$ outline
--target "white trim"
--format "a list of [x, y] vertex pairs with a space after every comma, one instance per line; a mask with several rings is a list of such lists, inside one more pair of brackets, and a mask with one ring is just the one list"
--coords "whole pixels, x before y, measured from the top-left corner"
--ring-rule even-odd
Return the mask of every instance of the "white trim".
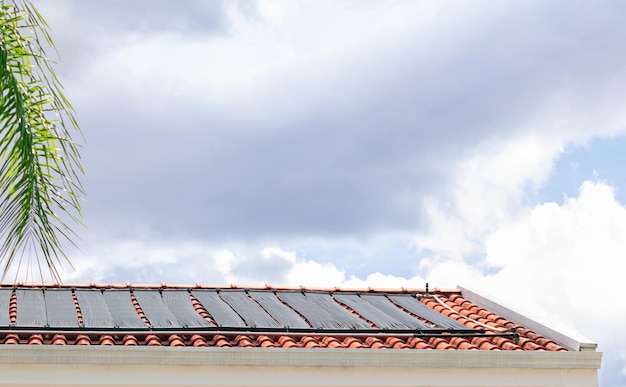
[[597, 344], [590, 342], [581, 342], [573, 338], [525, 316], [518, 313], [498, 303], [476, 293], [466, 288], [459, 286], [462, 296], [469, 301], [501, 316], [537, 333], [550, 339], [554, 340], [559, 344], [573, 351], [596, 351]]
[[272, 348], [156, 347], [110, 346], [24, 346], [4, 346], [0, 352], [0, 364], [51, 364], [156, 365], [166, 364], [177, 365], [229, 366], [253, 366], [326, 367], [330, 366], [351, 367], [413, 367], [474, 368], [528, 368], [539, 369], [543, 368], [560, 369], [598, 369], [600, 365], [601, 352], [499, 351], [429, 350], [358, 349], [298, 348]]

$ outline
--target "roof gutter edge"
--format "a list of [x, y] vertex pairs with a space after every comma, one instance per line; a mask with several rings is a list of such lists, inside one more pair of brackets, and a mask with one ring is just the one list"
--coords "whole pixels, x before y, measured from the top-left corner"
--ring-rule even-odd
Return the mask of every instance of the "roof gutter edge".
[[601, 353], [595, 352], [500, 351], [424, 350], [341, 349], [334, 348], [215, 348], [161, 347], [91, 346], [4, 346], [0, 352], [0, 366], [12, 364], [135, 365], [212, 366], [246, 367], [255, 366], [307, 367], [402, 368], [467, 368], [482, 369], [486, 368], [541, 369], [599, 369], [601, 361]]

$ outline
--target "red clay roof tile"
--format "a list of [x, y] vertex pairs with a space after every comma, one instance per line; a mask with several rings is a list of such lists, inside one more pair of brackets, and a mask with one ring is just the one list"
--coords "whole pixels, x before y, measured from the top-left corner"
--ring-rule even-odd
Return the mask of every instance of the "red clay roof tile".
[[65, 336], [66, 335], [59, 334], [55, 334], [52, 340], [52, 344], [55, 345], [67, 345], [67, 340]]
[[434, 347], [428, 342], [421, 338], [416, 337], [412, 337], [407, 340], [407, 344], [416, 349], [434, 349]]
[[[429, 329], [381, 329], [345, 305], [337, 303], [341, 308], [330, 313], [337, 320], [328, 326], [336, 325], [337, 329], [325, 328], [296, 329], [256, 326], [256, 321], [244, 321], [246, 326], [218, 327], [219, 311], [210, 305], [203, 305], [193, 294], [193, 290], [213, 291], [219, 296], [219, 289], [198, 284], [190, 287], [163, 284], [159, 286], [145, 285], [101, 285], [90, 283], [86, 285], [55, 286], [70, 293], [75, 307], [76, 318], [81, 328], [64, 327], [32, 326], [24, 327], [16, 326], [19, 306], [15, 291], [11, 293], [7, 312], [11, 326], [0, 327], [0, 342], [9, 345], [23, 344], [44, 345], [134, 345], [161, 346], [297, 348], [350, 348], [471, 350], [562, 351], [568, 350], [557, 343], [477, 305], [464, 298], [458, 290], [441, 291], [436, 289], [426, 294], [422, 291], [410, 291], [406, 289], [391, 289], [380, 291], [369, 289], [361, 292], [370, 294], [374, 293], [386, 297], [387, 293], [410, 295], [432, 310], [453, 320], [456, 324], [461, 323], [466, 329], [462, 331], [446, 329], [388, 300], [398, 310], [425, 324]], [[85, 327], [84, 317], [85, 313], [73, 288], [93, 291], [94, 298], [111, 289], [126, 290], [134, 310], [147, 327], [132, 331], [124, 328], [124, 320], [106, 329]], [[163, 306], [146, 305], [142, 306], [133, 294], [132, 289], [158, 291], [188, 291], [190, 309], [210, 324], [192, 327], [173, 324], [172, 329], [152, 329], [143, 309]], [[261, 309], [271, 316], [259, 321], [265, 324], [274, 319], [285, 323], [295, 315], [305, 320], [298, 306], [276, 299], [275, 312], [260, 304]], [[341, 309], [367, 323], [371, 329], [353, 329], [340, 314]], [[333, 294], [340, 292], [356, 294], [360, 292], [332, 289], [302, 289], [304, 295], [317, 292], [331, 295], [330, 300], [334, 300]], [[231, 285], [230, 295], [245, 297], [257, 302], [245, 289]], [[254, 289], [272, 295], [278, 289], [267, 286]], [[32, 291], [44, 291], [44, 286], [25, 286], [20, 287]], [[89, 318], [105, 319], [92, 310]], [[239, 306], [226, 303], [221, 307], [232, 307], [236, 313]], [[239, 310], [244, 320], [248, 317], [245, 310]], [[0, 286], [1, 289], [15, 289], [15, 286]], [[180, 316], [183, 321], [199, 321]], [[151, 313], [153, 317], [159, 319], [160, 314]], [[292, 316], [287, 318], [286, 312], [291, 310]], [[396, 326], [401, 327], [399, 319]]]
[[122, 344], [122, 345], [129, 346], [136, 346], [138, 345], [138, 341], [136, 337], [133, 335], [126, 335], [123, 337]]
[[184, 342], [180, 336], [176, 335], [170, 335], [168, 338], [168, 345], [174, 347], [180, 347], [185, 346]]
[[384, 343], [379, 339], [375, 337], [368, 337], [365, 339], [365, 343], [368, 347], [373, 348], [389, 348], [389, 346]]
[[147, 335], [145, 338], [145, 344], [148, 346], [160, 346], [162, 345], [160, 340], [158, 336], [154, 335], [150, 334], [152, 335]]
[[101, 335], [99, 339], [99, 345], [107, 346], [111, 346], [115, 345], [115, 341], [113, 337], [109, 335]]
[[190, 339], [191, 342], [194, 347], [208, 347], [209, 345], [206, 339], [200, 335], [194, 334], [196, 335], [192, 335]]
[[75, 340], [74, 344], [77, 345], [91, 345], [91, 341], [88, 335], [78, 335]]
[[28, 344], [33, 345], [42, 345], [43, 343], [43, 336], [40, 334], [32, 334], [34, 335], [30, 335], [28, 339]]
[[325, 346], [329, 348], [335, 348], [342, 347], [342, 343], [336, 338], [334, 337], [326, 336], [322, 338], [322, 344], [323, 342]]
[[366, 347], [361, 341], [354, 337], [348, 337], [344, 339], [343, 344], [348, 348], [362, 348]]

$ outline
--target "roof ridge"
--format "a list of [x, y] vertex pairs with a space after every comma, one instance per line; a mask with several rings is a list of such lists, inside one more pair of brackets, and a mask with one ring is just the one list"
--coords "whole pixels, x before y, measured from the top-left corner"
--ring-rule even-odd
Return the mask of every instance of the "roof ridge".
[[357, 287], [353, 288], [349, 287], [322, 287], [299, 285], [301, 286], [274, 286], [270, 284], [260, 285], [243, 285], [239, 284], [219, 285], [195, 283], [196, 284], [169, 284], [162, 282], [159, 284], [139, 283], [137, 284], [129, 282], [121, 283], [99, 283], [94, 281], [87, 283], [60, 283], [56, 282], [26, 283], [22, 281], [12, 283], [0, 283], [0, 288], [60, 288], [64, 289], [73, 288], [118, 289], [214, 289], [223, 290], [227, 289], [248, 290], [302, 291], [319, 292], [349, 292], [372, 293], [425, 293], [429, 292], [434, 293], [447, 293], [460, 294], [461, 290], [457, 288], [446, 289], [434, 288], [432, 289], [399, 287], [395, 288], [381, 287]]

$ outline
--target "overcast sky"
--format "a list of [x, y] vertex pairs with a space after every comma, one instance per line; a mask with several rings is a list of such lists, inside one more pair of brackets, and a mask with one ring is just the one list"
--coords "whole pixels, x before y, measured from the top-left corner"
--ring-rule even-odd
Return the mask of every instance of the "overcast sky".
[[617, 1], [344, 1], [187, 1], [57, 0], [37, 3], [50, 24], [62, 60], [57, 69], [87, 139], [83, 154], [87, 195], [85, 230], [81, 230], [81, 251], [70, 251], [76, 270], [65, 272], [65, 282], [179, 283], [374, 287], [468, 287], [569, 333], [597, 342], [604, 353], [601, 385], [626, 386], [626, 304], [618, 297], [624, 294], [624, 258], [626, 251], [626, 49], [626, 5]]

